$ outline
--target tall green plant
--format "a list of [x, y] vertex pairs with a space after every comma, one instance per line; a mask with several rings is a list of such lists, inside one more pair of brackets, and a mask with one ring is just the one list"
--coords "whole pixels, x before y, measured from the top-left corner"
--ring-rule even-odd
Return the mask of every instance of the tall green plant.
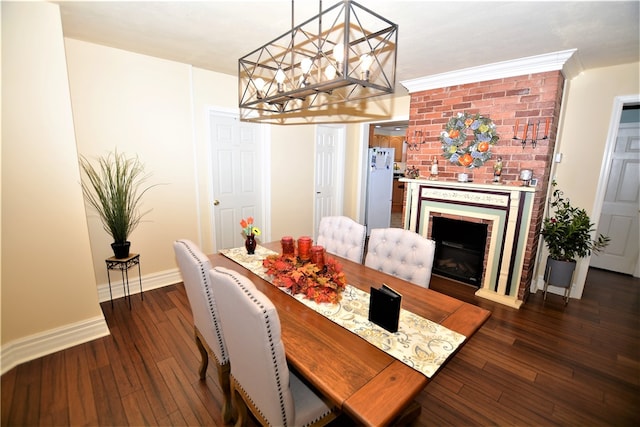
[[115, 243], [123, 243], [127, 241], [128, 237], [139, 224], [141, 219], [150, 211], [140, 212], [139, 207], [142, 197], [153, 185], [142, 187], [148, 178], [144, 171], [144, 166], [137, 157], [128, 158], [117, 150], [109, 154], [98, 158], [98, 164], [95, 168], [84, 156], [80, 156], [80, 165], [85, 176], [81, 183], [84, 198], [97, 212], [102, 222], [104, 230], [113, 237]]
[[608, 245], [610, 238], [601, 234], [594, 239], [591, 234], [595, 231], [589, 217], [584, 209], [572, 206], [569, 199], [564, 198], [562, 190], [555, 188], [557, 184], [554, 180], [551, 184], [554, 188], [550, 202], [549, 217], [544, 219], [541, 233], [548, 249], [551, 258], [561, 261], [570, 261], [587, 256], [592, 252], [596, 253]]

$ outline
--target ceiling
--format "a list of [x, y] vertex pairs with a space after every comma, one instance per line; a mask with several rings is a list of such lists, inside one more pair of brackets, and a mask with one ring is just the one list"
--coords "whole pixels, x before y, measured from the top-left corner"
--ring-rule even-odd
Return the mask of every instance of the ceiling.
[[[360, 0], [359, 3], [399, 25], [398, 35], [397, 82], [465, 68], [569, 49], [576, 48], [578, 64], [583, 70], [640, 61], [639, 1], [612, 2], [558, 1], [463, 2], [459, 1], [402, 1]], [[64, 36], [170, 60], [222, 73], [237, 75], [239, 58], [290, 30], [292, 17], [292, 2], [288, 0], [214, 1], [142, 1], [134, 2], [112, 1], [56, 1], [60, 4]], [[296, 25], [318, 14], [319, 1], [299, 0], [294, 3], [294, 20]], [[324, 0], [325, 9], [339, 0]], [[397, 93], [404, 95], [407, 91], [398, 85]]]

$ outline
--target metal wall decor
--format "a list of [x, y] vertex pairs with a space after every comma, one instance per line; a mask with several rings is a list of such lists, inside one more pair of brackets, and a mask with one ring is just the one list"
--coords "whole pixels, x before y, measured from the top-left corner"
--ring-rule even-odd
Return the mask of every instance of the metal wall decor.
[[398, 26], [351, 0], [344, 0], [323, 11], [321, 1], [318, 15], [295, 27], [290, 31], [239, 59], [239, 100], [241, 120], [282, 124], [318, 122], [317, 117], [334, 115], [341, 104], [394, 92]]
[[550, 118], [547, 118], [545, 124], [545, 129], [543, 137], [539, 139], [539, 133], [541, 129], [541, 123], [539, 120], [536, 122], [534, 121], [531, 125], [531, 138], [528, 138], [530, 124], [529, 121], [526, 121], [523, 129], [522, 137], [520, 138], [517, 136], [519, 128], [519, 120], [516, 121], [514, 128], [514, 135], [512, 139], [515, 140], [520, 141], [524, 150], [525, 147], [528, 141], [535, 149], [538, 141], [547, 140], [549, 137]]

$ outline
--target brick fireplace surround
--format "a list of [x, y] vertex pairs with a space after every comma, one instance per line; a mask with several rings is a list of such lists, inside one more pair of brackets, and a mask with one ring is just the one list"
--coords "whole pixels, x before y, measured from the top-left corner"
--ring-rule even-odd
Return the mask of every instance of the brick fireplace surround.
[[[500, 155], [503, 161], [502, 180], [504, 186], [520, 186], [519, 176], [521, 169], [530, 169], [538, 181], [533, 198], [521, 269], [520, 280], [515, 297], [521, 303], [527, 300], [533, 276], [539, 239], [539, 232], [543, 220], [546, 197], [560, 114], [565, 78], [562, 72], [563, 63], [552, 70], [485, 80], [481, 81], [434, 88], [433, 84], [402, 82], [409, 91], [411, 95], [408, 136], [421, 134], [424, 141], [417, 151], [407, 151], [407, 168], [414, 166], [421, 172], [418, 180], [428, 180], [432, 159], [437, 156], [439, 168], [437, 183], [456, 182], [458, 173], [466, 172], [475, 184], [491, 184], [495, 159]], [[496, 126], [500, 139], [491, 149], [492, 156], [483, 166], [470, 169], [450, 163], [443, 157], [439, 136], [449, 119], [460, 112], [480, 114], [491, 119]], [[535, 148], [528, 143], [523, 149], [521, 142], [513, 139], [516, 120], [520, 123], [519, 138], [525, 122], [545, 123], [548, 118], [551, 122], [548, 139], [538, 142]], [[409, 220], [411, 207], [404, 203], [405, 228], [410, 228]], [[430, 87], [421, 91], [420, 84]]]

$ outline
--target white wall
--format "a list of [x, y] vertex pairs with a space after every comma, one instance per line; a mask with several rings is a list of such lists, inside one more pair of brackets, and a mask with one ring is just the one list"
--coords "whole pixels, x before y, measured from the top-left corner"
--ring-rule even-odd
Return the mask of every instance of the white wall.
[[[611, 116], [615, 97], [619, 96], [640, 94], [640, 62], [595, 69], [585, 71], [567, 83], [566, 96], [563, 102], [563, 115], [555, 152], [563, 153], [562, 162], [555, 165], [550, 176], [557, 178], [558, 186], [571, 200], [572, 205], [586, 209], [593, 223], [597, 223], [598, 218], [593, 215], [595, 209], [599, 209], [596, 198], [599, 181], [604, 178], [600, 176]], [[578, 261], [571, 297], [579, 298], [582, 294], [589, 265], [589, 257]], [[542, 282], [546, 257], [546, 248], [542, 249], [537, 268], [538, 288]]]
[[[83, 199], [78, 183], [80, 178], [77, 158], [61, 24], [58, 6], [50, 3], [2, 2], [2, 302], [2, 372], [25, 359], [88, 340], [108, 333], [98, 302]], [[56, 338], [45, 349], [37, 342], [41, 339]]]
[[[187, 65], [66, 38], [66, 50], [78, 152], [91, 160], [116, 149], [130, 156], [139, 156], [150, 176], [148, 183], [161, 184], [144, 194], [142, 211], [152, 210], [130, 237], [132, 252], [141, 253], [141, 269], [143, 275], [176, 268], [171, 242], [182, 237], [198, 241], [196, 190], [196, 175], [194, 171], [194, 140], [191, 105], [191, 68]], [[112, 238], [103, 230], [99, 217], [88, 207], [90, 237], [97, 284], [108, 282], [103, 260], [113, 255], [110, 245]]]

